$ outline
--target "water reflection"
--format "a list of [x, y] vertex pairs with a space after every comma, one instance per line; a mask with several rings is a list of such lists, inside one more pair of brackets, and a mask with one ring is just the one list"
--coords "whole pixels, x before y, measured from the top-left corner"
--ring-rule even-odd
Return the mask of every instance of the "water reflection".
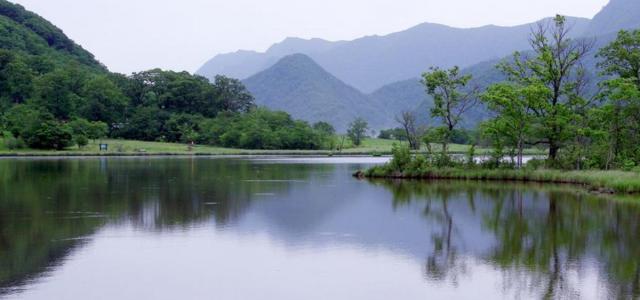
[[[609, 201], [563, 186], [455, 182], [357, 181], [350, 177], [352, 171], [374, 161], [333, 161], [290, 159], [134, 158], [93, 159], [0, 160], [0, 295], [29, 299], [59, 296], [66, 283], [82, 280], [105, 264], [118, 264], [118, 270], [103, 270], [100, 280], [85, 282], [87, 289], [104, 297], [133, 299], [152, 287], [161, 299], [176, 296], [200, 298], [214, 290], [221, 299], [251, 297], [251, 293], [238, 294], [239, 287], [262, 297], [296, 298], [295, 293], [283, 294], [277, 282], [288, 281], [289, 286], [296, 285], [305, 298], [367, 298], [401, 296], [406, 299], [457, 295], [473, 298], [484, 290], [488, 296], [535, 298], [640, 298], [640, 244], [638, 238], [640, 207], [632, 201]], [[128, 287], [129, 294], [108, 288], [120, 280], [139, 281], [139, 277], [154, 277], [162, 273], [164, 262], [179, 259], [181, 263], [171, 270], [171, 277], [197, 283], [202, 278], [217, 278], [219, 285], [191, 286], [192, 291], [176, 295], [174, 283], [161, 276], [155, 282]], [[247, 281], [241, 279], [249, 268], [253, 273], [270, 274]], [[325, 288], [312, 295], [302, 293], [324, 284]], [[205, 261], [220, 267], [199, 269]], [[89, 295], [64, 295], [68, 298], [85, 298]], [[150, 260], [144, 269], [134, 265]], [[340, 293], [359, 289], [358, 295]]]
[[[434, 219], [441, 227], [441, 231], [433, 235], [433, 249], [426, 262], [426, 273], [431, 280], [446, 280], [457, 281], [460, 273], [465, 273], [465, 260], [460, 260], [459, 249], [455, 242], [456, 238], [464, 244], [466, 237], [457, 236], [470, 228], [468, 224], [470, 218], [476, 219], [483, 231], [488, 232], [495, 241], [488, 250], [475, 246], [467, 252], [504, 272], [505, 285], [516, 291], [532, 290], [543, 298], [568, 298], [580, 296], [582, 287], [574, 285], [572, 274], [578, 274], [591, 267], [598, 267], [600, 284], [606, 285], [606, 298], [640, 298], [640, 242], [638, 233], [640, 229], [640, 209], [638, 205], [604, 200], [595, 196], [566, 187], [511, 184], [506, 187], [502, 184], [491, 183], [439, 182], [429, 184], [413, 181], [379, 181], [374, 183], [392, 191], [395, 205], [399, 206], [417, 202], [424, 202], [424, 217]], [[462, 206], [451, 209], [452, 201], [465, 202]]]

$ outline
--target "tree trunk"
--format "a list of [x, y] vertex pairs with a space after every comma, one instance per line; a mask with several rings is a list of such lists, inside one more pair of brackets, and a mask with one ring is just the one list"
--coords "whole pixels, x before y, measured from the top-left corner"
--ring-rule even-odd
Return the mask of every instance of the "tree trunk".
[[521, 139], [518, 141], [517, 158], [517, 166], [518, 168], [522, 168], [523, 166], [523, 152], [524, 144], [522, 140]]
[[558, 152], [560, 148], [559, 146], [552, 142], [551, 144], [550, 142], [549, 153], [549, 159], [554, 162], [557, 160]]

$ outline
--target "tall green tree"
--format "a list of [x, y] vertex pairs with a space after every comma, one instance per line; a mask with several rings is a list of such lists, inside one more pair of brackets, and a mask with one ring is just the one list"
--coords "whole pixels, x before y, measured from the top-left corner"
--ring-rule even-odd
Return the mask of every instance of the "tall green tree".
[[543, 99], [548, 97], [549, 90], [541, 83], [532, 83], [526, 86], [522, 86], [510, 83], [501, 83], [490, 86], [481, 97], [482, 101], [486, 104], [487, 108], [495, 113], [495, 117], [481, 125], [485, 134], [493, 138], [496, 147], [510, 146], [517, 155], [516, 166], [521, 168], [523, 164], [523, 154], [525, 146], [530, 143], [529, 140], [531, 136], [532, 126], [535, 110], [539, 109], [539, 99]]
[[81, 115], [85, 118], [92, 121], [101, 121], [110, 125], [122, 121], [127, 103], [127, 99], [119, 88], [107, 76], [101, 75], [97, 75], [87, 81], [83, 88], [82, 94], [85, 100], [81, 109]]
[[431, 111], [431, 117], [440, 119], [444, 125], [438, 130], [442, 144], [442, 149], [443, 153], [447, 153], [449, 143], [454, 131], [459, 125], [464, 113], [470, 110], [477, 103], [478, 89], [470, 86], [471, 75], [462, 75], [458, 66], [446, 70], [435, 67], [422, 75], [422, 83], [426, 88], [426, 92], [434, 98], [434, 106]]
[[576, 40], [571, 39], [571, 28], [567, 23], [565, 17], [559, 15], [549, 22], [541, 22], [533, 32], [530, 41], [532, 49], [532, 54], [515, 53], [511, 63], [502, 64], [501, 68], [511, 82], [523, 86], [538, 85], [542, 84], [548, 90], [547, 97], [537, 98], [533, 111], [534, 122], [533, 127], [533, 144], [543, 144], [548, 146], [549, 150], [548, 156], [551, 161], [556, 162], [560, 150], [575, 139], [577, 130], [581, 126], [580, 121], [586, 108], [590, 103], [585, 94], [585, 87], [587, 83], [587, 74], [582, 63], [593, 48], [593, 41], [584, 39]]
[[242, 112], [247, 112], [255, 107], [254, 98], [242, 83], [241, 81], [223, 76], [219, 75], [216, 76], [213, 84], [215, 88], [215, 96], [219, 110], [221, 111]]
[[82, 96], [83, 89], [87, 78], [87, 73], [77, 66], [70, 66], [57, 69], [38, 78], [35, 83], [35, 94], [34, 103], [44, 108], [52, 114], [56, 118], [60, 120], [68, 120], [78, 115], [79, 110], [84, 104], [85, 100]]
[[604, 128], [605, 138], [600, 140], [602, 146], [606, 147], [606, 159], [603, 164], [605, 168], [623, 164], [627, 161], [631, 161], [636, 165], [640, 164], [640, 151], [637, 146], [640, 142], [640, 30], [633, 31], [620, 31], [614, 41], [599, 51], [597, 56], [601, 59], [598, 64], [604, 76], [608, 76], [608, 79], [601, 83], [602, 91], [601, 95], [606, 101], [597, 115], [602, 122], [594, 122], [596, 128]]
[[368, 124], [365, 119], [360, 118], [356, 118], [349, 126], [347, 133], [348, 136], [354, 145], [357, 146], [361, 145], [362, 142], [366, 135], [368, 128]]

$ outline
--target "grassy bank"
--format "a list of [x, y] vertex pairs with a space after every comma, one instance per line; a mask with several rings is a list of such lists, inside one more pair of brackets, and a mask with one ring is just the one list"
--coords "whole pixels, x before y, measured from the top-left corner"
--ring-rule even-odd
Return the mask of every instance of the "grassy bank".
[[[375, 139], [367, 139], [359, 146], [354, 146], [346, 139], [343, 151], [319, 150], [254, 150], [236, 149], [198, 145], [191, 148], [185, 144], [123, 140], [106, 140], [92, 141], [86, 146], [81, 148], [72, 147], [62, 151], [23, 149], [12, 150], [5, 147], [4, 141], [0, 137], [0, 156], [115, 156], [140, 155], [387, 155], [391, 154], [392, 145], [398, 141]], [[466, 153], [469, 149], [468, 145], [454, 145], [450, 146], [450, 153]], [[99, 143], [104, 143], [109, 145], [108, 151], [99, 151]], [[489, 152], [483, 148], [475, 151], [480, 154]]]
[[379, 178], [414, 179], [426, 179], [437, 180], [441, 179], [454, 180], [499, 181], [510, 181], [567, 184], [581, 185], [595, 191], [606, 193], [635, 194], [640, 193], [640, 173], [635, 172], [615, 171], [566, 171], [542, 169], [538, 170], [489, 169], [475, 168], [444, 168], [440, 169], [436, 168], [431, 168], [423, 170], [419, 172], [407, 172], [403, 173], [394, 171], [384, 166], [378, 166], [370, 169], [364, 172], [359, 172], [353, 175], [360, 177]]

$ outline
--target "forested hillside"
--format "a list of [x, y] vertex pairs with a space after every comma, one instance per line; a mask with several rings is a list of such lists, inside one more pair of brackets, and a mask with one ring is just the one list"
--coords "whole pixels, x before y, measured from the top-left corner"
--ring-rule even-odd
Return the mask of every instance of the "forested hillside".
[[30, 148], [62, 150], [74, 146], [85, 146], [89, 140], [103, 137], [206, 144], [230, 147], [266, 149], [318, 149], [330, 143], [326, 131], [315, 130], [305, 122], [295, 120], [285, 113], [255, 108], [254, 99], [240, 81], [222, 76], [214, 77], [211, 83], [207, 78], [183, 72], [173, 72], [156, 69], [132, 74], [128, 76], [111, 73], [88, 52], [76, 44], [59, 29], [44, 19], [18, 5], [0, 0], [0, 137], [4, 136], [4, 147], [11, 149]]
[[85, 50], [70, 39], [58, 28], [46, 20], [35, 14], [29, 11], [25, 10], [22, 6], [3, 0], [0, 3], [0, 48], [20, 52], [21, 54], [36, 55], [43, 55], [55, 58], [50, 61], [53, 63], [65, 63], [70, 60], [98, 69], [104, 69], [104, 67], [96, 60], [92, 54]]
[[385, 113], [380, 106], [356, 89], [347, 85], [327, 72], [306, 55], [296, 54], [284, 58], [270, 68], [244, 81], [250, 91], [256, 96], [256, 104], [278, 110], [284, 110], [290, 113], [295, 117], [311, 122], [328, 121], [339, 131], [345, 132], [348, 124], [358, 117], [364, 118], [377, 128], [383, 122]]

